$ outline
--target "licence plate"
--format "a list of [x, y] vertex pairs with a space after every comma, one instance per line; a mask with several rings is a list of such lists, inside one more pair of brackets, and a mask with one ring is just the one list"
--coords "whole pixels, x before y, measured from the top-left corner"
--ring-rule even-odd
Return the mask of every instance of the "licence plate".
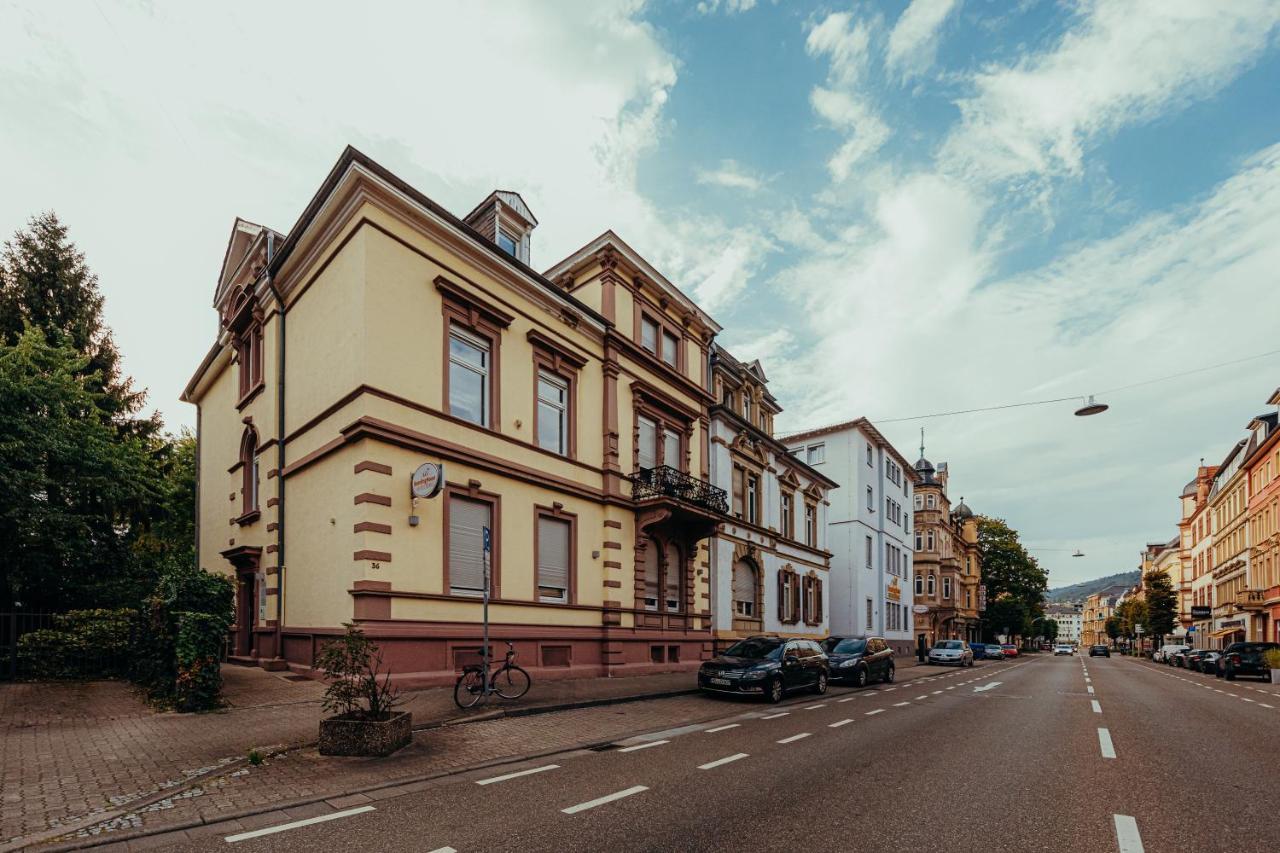
[[714, 678], [714, 677], [710, 679], [711, 684], [727, 686], [731, 684], [730, 680], [723, 678]]

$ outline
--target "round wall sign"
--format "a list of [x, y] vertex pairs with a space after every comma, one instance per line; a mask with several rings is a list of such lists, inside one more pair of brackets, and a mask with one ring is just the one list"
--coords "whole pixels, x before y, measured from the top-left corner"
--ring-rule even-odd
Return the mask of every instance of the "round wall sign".
[[930, 609], [924, 605], [914, 605], [912, 609], [914, 613], [919, 615], [927, 613]]
[[431, 498], [437, 495], [441, 490], [445, 481], [443, 465], [438, 463], [423, 463], [413, 473], [411, 479], [411, 495], [416, 498]]

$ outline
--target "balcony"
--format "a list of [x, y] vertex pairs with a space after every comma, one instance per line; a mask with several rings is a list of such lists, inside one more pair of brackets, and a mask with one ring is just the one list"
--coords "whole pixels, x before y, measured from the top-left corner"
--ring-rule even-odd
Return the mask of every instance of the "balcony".
[[678, 528], [684, 538], [694, 541], [711, 535], [720, 521], [728, 512], [728, 498], [725, 490], [668, 466], [659, 466], [640, 470], [632, 474], [633, 498], [638, 510], [642, 510], [637, 526], [643, 529], [659, 525]]
[[1235, 605], [1237, 609], [1244, 610], [1259, 610], [1264, 608], [1267, 599], [1266, 590], [1240, 590], [1235, 597]]

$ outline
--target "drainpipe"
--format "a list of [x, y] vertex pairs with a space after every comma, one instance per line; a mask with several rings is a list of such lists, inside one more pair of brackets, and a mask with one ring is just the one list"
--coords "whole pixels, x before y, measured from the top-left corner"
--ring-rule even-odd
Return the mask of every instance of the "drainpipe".
[[283, 660], [282, 634], [283, 622], [283, 602], [285, 587], [285, 449], [285, 367], [286, 345], [286, 306], [270, 272], [270, 266], [274, 252], [274, 234], [268, 230], [266, 253], [267, 284], [278, 306], [279, 328], [277, 338], [277, 441], [277, 594], [275, 647], [277, 660]]

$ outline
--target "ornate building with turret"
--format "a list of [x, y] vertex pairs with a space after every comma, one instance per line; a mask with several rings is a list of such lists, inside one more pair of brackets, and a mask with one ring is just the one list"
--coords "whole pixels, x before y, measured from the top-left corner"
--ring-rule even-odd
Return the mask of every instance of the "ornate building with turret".
[[935, 466], [925, 457], [922, 443], [920, 458], [915, 465], [917, 480], [914, 498], [914, 624], [917, 643], [923, 642], [928, 646], [941, 639], [960, 639], [977, 642], [981, 635], [982, 587], [976, 516], [962, 499], [953, 509], [947, 494], [948, 468], [946, 462]]

